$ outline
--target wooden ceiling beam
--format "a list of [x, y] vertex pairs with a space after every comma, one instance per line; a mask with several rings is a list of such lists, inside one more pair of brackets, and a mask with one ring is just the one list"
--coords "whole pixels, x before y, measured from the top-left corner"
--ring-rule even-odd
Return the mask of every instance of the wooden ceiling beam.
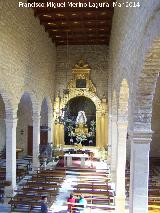
[[93, 24], [98, 23], [96, 24], [101, 24], [101, 22], [103, 22], [102, 24], [111, 24], [111, 20], [106, 19], [102, 18], [103, 19], [97, 19], [92, 17], [89, 19], [88, 19], [85, 17], [84, 16], [85, 21], [81, 21], [83, 20], [80, 18], [72, 20], [69, 18], [67, 19], [69, 20], [63, 19], [64, 20], [60, 19], [53, 19], [55, 18], [51, 19], [48, 19], [44, 20], [40, 19], [40, 24], [46, 24], [50, 23], [63, 25], [62, 24], [62, 23], [65, 24], [71, 24], [75, 22], [78, 22], [79, 24], [81, 23], [85, 23], [87, 24], [88, 22]]
[[[60, 34], [64, 33], [63, 34], [68, 32], [68, 34], [72, 33], [73, 32], [76, 34], [82, 33], [82, 29], [77, 27], [72, 27], [72, 29], [70, 29], [67, 27], [65, 28], [60, 28], [50, 29], [46, 30], [51, 34], [53, 34], [57, 33], [55, 34], [59, 33], [57, 34], [62, 33]], [[110, 28], [108, 27], [103, 28], [105, 27], [103, 26], [102, 28], [105, 30], [101, 31], [103, 30], [100, 30], [100, 28], [96, 27], [89, 28], [85, 27], [83, 29], [84, 32], [87, 33], [94, 33], [96, 32], [104, 34], [102, 33], [106, 32], [104, 33], [110, 33]]]
[[[98, 40], [96, 41], [92, 40], [94, 41], [91, 40], [89, 41], [85, 41], [87, 42], [81, 41], [73, 41], [68, 43], [68, 45], [108, 45], [109, 44], [109, 40], [103, 41]], [[67, 43], [65, 42], [58, 42], [57, 40], [56, 44], [57, 46], [60, 45], [67, 45]], [[53, 41], [54, 43], [54, 40]]]
[[[91, 35], [102, 36], [104, 35], [109, 36], [109, 33], [107, 31], [99, 32], [94, 31], [92, 32], [88, 32], [86, 31], [76, 32], [73, 31], [68, 33], [68, 37], [78, 36], [81, 35], [81, 36], [84, 35], [84, 36], [88, 35], [86, 36], [90, 35], [91, 37]], [[57, 36], [55, 35], [60, 36], [67, 37], [67, 32], [51, 32], [50, 31], [49, 36]]]
[[45, 31], [52, 32], [56, 33], [62, 31], [63, 33], [66, 32], [70, 33], [71, 32], [83, 32], [81, 31], [91, 32], [91, 33], [95, 31], [104, 32], [104, 31], [109, 32], [111, 31], [111, 27], [107, 26], [103, 26], [99, 27], [98, 26], [94, 27], [96, 26], [82, 27], [67, 26], [65, 27], [46, 27], [45, 25]]
[[91, 40], [97, 41], [108, 40], [110, 39], [104, 37], [100, 38], [94, 38], [96, 37], [92, 38], [86, 38], [84, 39], [80, 37], [78, 38], [69, 39], [67, 40], [62, 38], [60, 39], [52, 38], [56, 43], [59, 42], [63, 41], [64, 43], [67, 42], [65, 43], [69, 42], [68, 43], [75, 41], [76, 42], [77, 41], [78, 43], [78, 40], [82, 41], [86, 42], [84, 41], [89, 42]]
[[77, 21], [82, 22], [82, 16], [84, 20], [85, 18], [85, 22], [89, 21], [96, 22], [94, 21], [99, 22], [103, 22], [101, 21], [108, 23], [109, 23], [113, 20], [112, 19], [110, 16], [106, 17], [107, 16], [103, 17], [105, 16], [98, 16], [96, 19], [96, 17], [92, 15], [93, 16], [85, 16], [84, 14], [84, 17], [81, 13], [81, 15], [72, 17], [71, 15], [67, 17], [42, 17], [44, 16], [39, 17], [41, 23], [56, 22], [62, 22], [62, 21], [64, 22], [68, 20], [71, 22]]
[[[90, 44], [103, 44], [108, 45], [111, 31], [113, 13], [115, 12], [113, 7], [106, 8], [108, 7], [102, 7], [97, 8], [91, 7], [69, 7], [68, 2], [72, 2], [68, 0], [27, 0], [31, 3], [35, 2], [40, 3], [52, 2], [54, 5], [58, 3], [62, 3], [66, 2], [65, 7], [41, 7], [33, 8], [35, 15], [40, 19], [40, 24], [44, 26], [45, 30], [56, 44], [57, 45], [61, 45], [61, 43], [67, 44], [85, 44], [83, 45]], [[102, 0], [94, 1], [96, 0], [89, 0], [90, 3], [96, 3], [105, 2]], [[83, 2], [88, 4], [88, 1], [84, 0], [78, 1], [80, 0], [74, 0], [73, 3]], [[112, 5], [113, 0], [105, 0], [107, 2]]]
[[98, 25], [98, 23], [95, 27], [95, 23], [91, 24], [82, 24], [84, 25], [80, 24], [81, 25], [75, 24], [77, 25], [72, 24], [60, 25], [61, 24], [51, 25], [45, 25], [44, 23], [45, 31], [48, 31], [58, 30], [66, 31], [64, 30], [75, 31], [73, 30], [77, 31], [78, 28], [80, 30], [78, 31], [86, 30], [88, 28], [89, 31], [92, 31], [93, 28], [93, 30], [96, 29], [94, 30], [98, 29], [99, 31], [103, 30], [107, 30], [110, 31], [111, 29], [111, 24], [102, 25]]
[[55, 38], [57, 37], [53, 37], [51, 38], [55, 41], [63, 41], [67, 42], [68, 40], [68, 42], [75, 41], [79, 41], [77, 40], [83, 41], [96, 40], [94, 41], [99, 40], [108, 40], [109, 38], [109, 36], [97, 37], [95, 36], [91, 37], [87, 36], [89, 37], [84, 37], [78, 36], [80, 37], [76, 36], [78, 37], [72, 37], [67, 39], [63, 37], [61, 37]]
[[100, 8], [96, 9], [90, 8], [79, 8], [79, 7], [74, 8], [70, 8], [64, 7], [66, 8], [34, 8], [34, 12], [35, 16], [39, 16], [39, 17], [45, 14], [49, 15], [53, 16], [52, 15], [64, 13], [67, 15], [69, 12], [69, 14], [76, 13], [76, 12], [78, 13], [82, 12], [80, 13], [106, 13], [106, 15], [108, 15], [112, 16], [113, 14], [113, 9], [107, 8]]

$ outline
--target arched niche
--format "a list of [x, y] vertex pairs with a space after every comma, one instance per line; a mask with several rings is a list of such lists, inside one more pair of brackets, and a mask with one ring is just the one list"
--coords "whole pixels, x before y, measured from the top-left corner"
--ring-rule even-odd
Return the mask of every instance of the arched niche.
[[16, 138], [17, 154], [17, 158], [21, 158], [27, 155], [32, 155], [33, 151], [33, 135], [31, 131], [33, 124], [32, 120], [33, 110], [33, 105], [32, 101], [33, 101], [32, 97], [29, 92], [27, 92], [25, 91], [22, 95], [19, 102], [18, 106], [17, 115], [18, 120], [17, 123], [17, 128], [16, 133], [17, 137]]
[[[76, 121], [79, 111], [84, 111], [87, 120], [86, 123], [86, 127], [89, 132], [91, 128], [91, 123], [92, 121], [96, 122], [96, 107], [92, 100], [84, 96], [78, 96], [76, 97], [71, 99], [66, 103], [67, 111], [65, 117], [66, 117], [73, 122], [72, 125], [73, 128], [77, 127], [76, 126]], [[68, 134], [68, 128], [67, 123], [65, 123], [64, 128], [65, 133], [65, 137], [64, 140], [66, 145], [70, 145], [76, 143], [76, 136], [72, 137]], [[96, 135], [87, 138], [87, 140], [83, 141], [82, 145], [83, 144], [87, 146], [91, 145], [94, 146], [96, 145]], [[71, 143], [71, 137], [72, 139], [73, 140]]]

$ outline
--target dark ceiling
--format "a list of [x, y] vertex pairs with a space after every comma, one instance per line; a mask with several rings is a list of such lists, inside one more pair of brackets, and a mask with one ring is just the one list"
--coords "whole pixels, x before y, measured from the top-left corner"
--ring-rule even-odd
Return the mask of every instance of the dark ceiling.
[[[56, 45], [92, 45], [90, 44], [99, 45], [108, 45], [109, 43], [111, 31], [112, 23], [112, 19], [114, 11], [112, 4], [113, 0], [79, 0], [81, 1], [75, 0], [69, 1], [63, 0], [53, 1], [41, 0], [34, 1], [36, 0], [30, 0], [29, 3], [35, 2], [39, 2], [44, 3], [45, 7], [37, 7], [33, 8], [35, 16], [39, 18], [41, 24], [45, 27], [45, 31], [48, 32], [49, 36]], [[47, 7], [46, 4], [51, 2], [54, 3], [61, 3], [61, 7], [53, 8], [55, 7]], [[80, 2], [83, 7], [82, 8], [79, 4], [75, 7], [70, 7], [68, 3], [77, 3]], [[98, 3], [103, 3], [104, 7], [95, 8], [96, 4], [102, 5]], [[107, 2], [111, 7], [105, 7]], [[86, 8], [84, 3], [88, 6]]]

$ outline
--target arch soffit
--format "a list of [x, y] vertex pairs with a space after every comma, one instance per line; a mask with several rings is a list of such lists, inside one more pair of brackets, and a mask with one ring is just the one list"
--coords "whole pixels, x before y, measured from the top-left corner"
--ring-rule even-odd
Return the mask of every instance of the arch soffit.
[[0, 94], [2, 97], [2, 99], [4, 103], [5, 107], [5, 111], [6, 117], [9, 116], [13, 117], [12, 118], [16, 116], [14, 115], [17, 109], [15, 106], [13, 98], [12, 97], [14, 96], [10, 96], [12, 95], [8, 93], [4, 90], [0, 88]]
[[85, 90], [83, 91], [78, 89], [74, 89], [74, 92], [70, 92], [69, 95], [68, 100], [67, 98], [67, 102], [64, 100], [62, 100], [63, 105], [62, 108], [63, 108], [66, 103], [70, 100], [76, 97], [81, 96], [88, 98], [94, 103], [96, 107], [96, 111], [101, 111], [102, 109], [101, 101], [98, 97], [98, 96], [93, 93], [89, 91], [85, 91]]
[[[159, 14], [160, 12], [159, 10], [155, 9], [154, 13], [150, 17], [145, 27], [145, 29], [144, 33], [145, 37], [143, 40], [143, 48], [144, 52], [142, 62], [142, 67], [140, 75], [138, 77], [138, 81], [136, 90], [136, 94], [135, 99], [137, 99], [137, 96], [140, 92], [141, 88], [141, 84], [144, 80], [145, 82], [148, 77], [155, 77], [157, 80], [157, 75], [160, 71], [159, 69], [154, 69], [156, 64], [160, 63], [160, 28], [156, 26], [159, 26], [160, 18]], [[153, 88], [155, 88], [155, 86], [153, 83]], [[141, 92], [142, 95], [145, 92]], [[143, 88], [142, 90], [143, 90], [147, 88]], [[159, 4], [158, 7], [159, 8]], [[156, 10], [156, 14], [155, 12]]]
[[143, 42], [141, 49], [143, 49], [143, 56], [141, 62], [140, 70], [140, 74], [138, 76], [136, 91], [135, 92], [133, 114], [133, 121], [134, 131], [151, 131], [152, 106], [152, 103], [155, 90], [158, 73], [160, 72], [160, 67], [159, 69], [156, 65], [160, 62], [160, 30], [159, 25], [160, 21], [159, 10], [159, 5], [157, 1], [157, 6], [155, 3], [155, 9], [151, 15], [145, 27]]
[[146, 57], [144, 62], [143, 69], [138, 80], [137, 88], [136, 93], [135, 100], [134, 115], [134, 123], [135, 129], [140, 129], [140, 128], [151, 130], [151, 126], [152, 108], [152, 104], [153, 98], [155, 91], [158, 74], [160, 73], [160, 36], [159, 38], [154, 40], [152, 46], [146, 55]]
[[[155, 64], [157, 64], [158, 59], [160, 63], [160, 52], [159, 50], [159, 55], [157, 52], [158, 48], [160, 50], [160, 28], [156, 27], [159, 26], [160, 16], [159, 17], [158, 12], [157, 10], [157, 15], [153, 14], [146, 25], [145, 28], [143, 40], [142, 46], [140, 47], [143, 51], [142, 58], [141, 62], [138, 65], [136, 69], [142, 71], [137, 73], [137, 81], [133, 84], [137, 84], [132, 89], [134, 93], [134, 97], [132, 94], [132, 102], [134, 103], [132, 111], [133, 118], [132, 122], [132, 126], [134, 126], [134, 131], [150, 131], [151, 129], [152, 106], [153, 95], [154, 95], [156, 84], [157, 76], [159, 72], [160, 74], [160, 68], [158, 69], [153, 69], [155, 68]], [[144, 95], [148, 101], [148, 103], [143, 105]], [[151, 110], [147, 112], [145, 108], [146, 105], [148, 109], [150, 108]], [[152, 80], [148, 80], [149, 78], [151, 79], [152, 77]], [[129, 88], [131, 88], [130, 86], [129, 84]], [[149, 85], [150, 83], [150, 86], [146, 86]], [[130, 83], [130, 81], [127, 82]]]
[[129, 88], [128, 81], [124, 78], [121, 82], [119, 91], [118, 102], [118, 117], [124, 118], [123, 119], [123, 120], [127, 120], [126, 119], [128, 116], [128, 110], [129, 94]]
[[46, 98], [45, 96], [41, 102], [41, 109], [44, 102], [45, 100], [48, 108], [48, 114], [54, 113], [53, 112], [53, 108], [51, 99], [48, 95]]
[[21, 97], [22, 98], [24, 94], [27, 94], [29, 97], [31, 101], [32, 105], [32, 114], [38, 114], [36, 113], [40, 114], [40, 111], [41, 107], [40, 102], [34, 93], [30, 91], [23, 91], [20, 96], [19, 98], [18, 105], [21, 101]]
[[[123, 70], [121, 74], [121, 76], [118, 80], [118, 82], [116, 81], [117, 82], [113, 82], [112, 91], [114, 92], [115, 90], [117, 100], [119, 100], [120, 88], [121, 90], [122, 83], [125, 78], [126, 82], [127, 80], [128, 88], [131, 88], [131, 83], [129, 79], [130, 79], [130, 73], [128, 72], [127, 71], [124, 67]], [[112, 96], [113, 98], [113, 95]]]

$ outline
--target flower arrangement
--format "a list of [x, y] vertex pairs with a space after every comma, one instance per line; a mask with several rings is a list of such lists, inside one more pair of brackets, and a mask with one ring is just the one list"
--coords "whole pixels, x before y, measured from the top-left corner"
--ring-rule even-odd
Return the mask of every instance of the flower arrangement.
[[83, 141], [85, 141], [90, 138], [93, 140], [94, 136], [95, 138], [95, 132], [96, 130], [95, 125], [96, 127], [96, 123], [93, 119], [90, 123], [90, 129], [88, 133], [89, 134], [80, 133], [76, 134], [75, 131], [74, 125], [75, 125], [72, 120], [68, 119], [66, 123], [68, 125], [66, 125], [68, 133], [68, 135], [71, 139], [72, 141], [74, 136], [76, 139], [77, 144], [82, 144]]

